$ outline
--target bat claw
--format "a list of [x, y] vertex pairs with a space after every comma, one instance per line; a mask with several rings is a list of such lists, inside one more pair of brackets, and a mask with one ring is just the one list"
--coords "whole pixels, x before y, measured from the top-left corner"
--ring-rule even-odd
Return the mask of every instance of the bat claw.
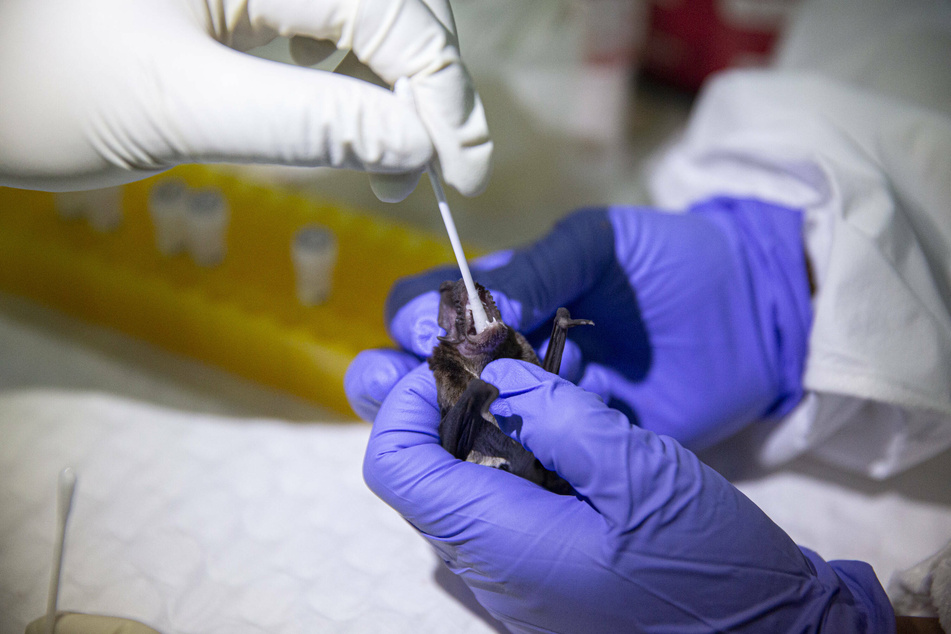
[[594, 325], [593, 321], [586, 319], [572, 319], [570, 313], [567, 308], [560, 307], [556, 313], [548, 349], [544, 361], [542, 365], [544, 369], [556, 375], [560, 368], [563, 350], [567, 336], [567, 330], [572, 327], [582, 325]]
[[567, 308], [562, 307], [557, 310], [554, 322], [554, 327], [558, 327], [567, 329], [575, 326], [584, 325], [594, 325], [593, 320], [583, 319], [572, 319]]
[[581, 325], [595, 325], [594, 321], [586, 319], [572, 319], [563, 323], [564, 327], [568, 328]]

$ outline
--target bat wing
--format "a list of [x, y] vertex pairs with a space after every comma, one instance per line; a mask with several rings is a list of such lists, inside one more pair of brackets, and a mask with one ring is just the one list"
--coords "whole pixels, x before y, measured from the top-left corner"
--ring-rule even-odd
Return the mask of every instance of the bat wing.
[[498, 396], [499, 392], [497, 388], [479, 379], [473, 378], [462, 395], [446, 413], [440, 423], [439, 432], [442, 446], [456, 458], [466, 460], [480, 436], [484, 434], [483, 427], [494, 426], [490, 421], [489, 406]]
[[490, 405], [498, 396], [499, 392], [497, 388], [479, 379], [472, 379], [461, 397], [442, 419], [439, 430], [442, 446], [458, 459], [474, 462], [507, 471], [533, 482], [555, 493], [563, 495], [574, 495], [574, 489], [558, 475], [544, 468], [536, 458], [517, 441], [509, 437], [494, 423], [488, 410]]

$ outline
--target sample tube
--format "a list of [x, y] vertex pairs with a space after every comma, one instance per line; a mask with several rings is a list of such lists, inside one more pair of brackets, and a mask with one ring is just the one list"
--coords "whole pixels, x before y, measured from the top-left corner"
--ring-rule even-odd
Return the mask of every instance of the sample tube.
[[152, 187], [149, 197], [148, 206], [155, 233], [156, 246], [163, 255], [169, 256], [181, 252], [185, 246], [185, 219], [188, 202], [188, 192], [187, 187], [181, 179], [169, 179], [161, 182]]
[[330, 294], [333, 272], [338, 250], [336, 238], [330, 230], [318, 225], [308, 225], [297, 231], [292, 243], [292, 255], [296, 277], [296, 288], [299, 301], [307, 307], [323, 303]]
[[186, 243], [193, 259], [198, 265], [208, 267], [220, 264], [226, 253], [226, 235], [229, 216], [228, 203], [219, 191], [212, 189], [203, 189], [193, 192], [189, 197], [185, 222]]
[[112, 231], [118, 228], [122, 221], [122, 210], [121, 205], [123, 189], [121, 185], [107, 188], [92, 190], [85, 192], [86, 210], [88, 222], [96, 230], [102, 232]]

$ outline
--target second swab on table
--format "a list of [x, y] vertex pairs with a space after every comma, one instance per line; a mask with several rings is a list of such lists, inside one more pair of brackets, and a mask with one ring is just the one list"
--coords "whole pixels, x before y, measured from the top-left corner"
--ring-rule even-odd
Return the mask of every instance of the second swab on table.
[[48, 597], [47, 613], [45, 623], [45, 634], [53, 634], [56, 619], [57, 603], [60, 581], [66, 528], [76, 484], [76, 477], [74, 471], [67, 467], [59, 474], [57, 494], [57, 525]]

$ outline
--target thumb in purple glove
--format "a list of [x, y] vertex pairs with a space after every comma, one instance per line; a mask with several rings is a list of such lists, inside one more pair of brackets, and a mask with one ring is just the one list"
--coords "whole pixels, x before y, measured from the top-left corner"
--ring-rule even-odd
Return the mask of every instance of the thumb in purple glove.
[[373, 422], [383, 401], [398, 381], [421, 363], [419, 359], [413, 355], [399, 350], [385, 349], [364, 350], [356, 356], [347, 368], [344, 379], [344, 387], [349, 403], [356, 414], [368, 422]]

